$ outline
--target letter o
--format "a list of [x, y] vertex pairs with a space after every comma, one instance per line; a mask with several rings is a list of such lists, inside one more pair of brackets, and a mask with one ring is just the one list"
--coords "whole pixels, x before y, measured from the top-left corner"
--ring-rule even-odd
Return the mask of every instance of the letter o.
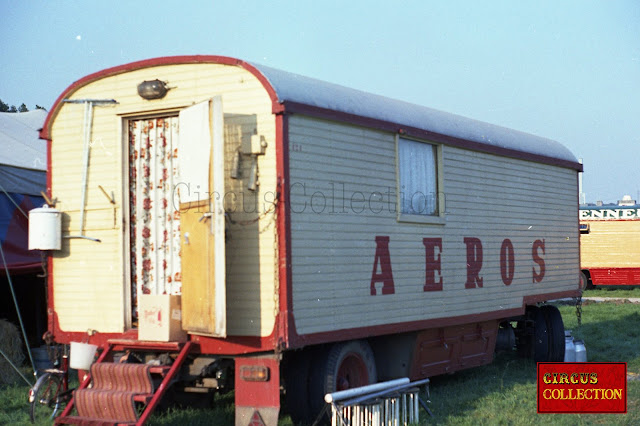
[[515, 258], [513, 245], [510, 239], [504, 239], [500, 251], [500, 267], [502, 279], [504, 284], [508, 287], [512, 282], [514, 277], [515, 269]]

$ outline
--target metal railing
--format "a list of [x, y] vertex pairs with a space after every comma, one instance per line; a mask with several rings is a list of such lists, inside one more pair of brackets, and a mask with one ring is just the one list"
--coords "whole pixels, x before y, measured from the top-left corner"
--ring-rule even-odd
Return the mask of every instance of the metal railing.
[[393, 380], [336, 392], [325, 395], [325, 400], [331, 407], [331, 426], [397, 426], [419, 423], [419, 408], [421, 404], [430, 415], [430, 411], [419, 396], [420, 387], [425, 385], [427, 394], [429, 379], [412, 382], [407, 378]]

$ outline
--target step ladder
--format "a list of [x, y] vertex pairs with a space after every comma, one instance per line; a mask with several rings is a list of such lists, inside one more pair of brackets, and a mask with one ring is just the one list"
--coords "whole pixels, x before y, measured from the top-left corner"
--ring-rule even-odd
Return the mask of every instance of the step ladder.
[[[180, 343], [176, 342], [154, 342], [118, 339], [110, 339], [103, 347], [102, 352], [98, 359], [91, 367], [90, 372], [78, 389], [74, 391], [73, 397], [60, 416], [55, 419], [54, 424], [109, 425], [143, 425], [155, 409], [193, 347], [193, 342]], [[143, 364], [105, 362], [112, 358], [114, 350], [124, 350], [154, 352], [173, 352], [178, 354], [171, 366], [155, 366]], [[74, 408], [78, 415], [70, 415]]]

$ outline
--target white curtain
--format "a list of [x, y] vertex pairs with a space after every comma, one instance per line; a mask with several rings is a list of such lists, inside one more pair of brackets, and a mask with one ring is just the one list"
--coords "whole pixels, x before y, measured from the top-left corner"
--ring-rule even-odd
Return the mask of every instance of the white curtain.
[[431, 144], [400, 138], [398, 144], [398, 159], [401, 207], [401, 213], [421, 215], [435, 215], [437, 202], [437, 176], [436, 147]]
[[129, 167], [131, 261], [133, 295], [132, 304], [136, 318], [137, 294], [179, 294], [181, 290], [180, 255], [179, 207], [175, 205], [173, 192], [177, 182], [178, 132], [178, 117], [161, 118], [133, 121], [129, 122]]

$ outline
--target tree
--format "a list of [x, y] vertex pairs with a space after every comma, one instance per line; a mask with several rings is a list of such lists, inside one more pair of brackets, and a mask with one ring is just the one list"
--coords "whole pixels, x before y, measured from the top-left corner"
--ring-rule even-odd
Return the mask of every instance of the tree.
[[[4, 102], [0, 99], [0, 112], [8, 112], [12, 113], [21, 112], [28, 112], [29, 110], [27, 106], [23, 103], [17, 108], [16, 109], [15, 105], [10, 105]], [[46, 108], [42, 107], [43, 106], [36, 105], [36, 109], [41, 109], [46, 111]]]

